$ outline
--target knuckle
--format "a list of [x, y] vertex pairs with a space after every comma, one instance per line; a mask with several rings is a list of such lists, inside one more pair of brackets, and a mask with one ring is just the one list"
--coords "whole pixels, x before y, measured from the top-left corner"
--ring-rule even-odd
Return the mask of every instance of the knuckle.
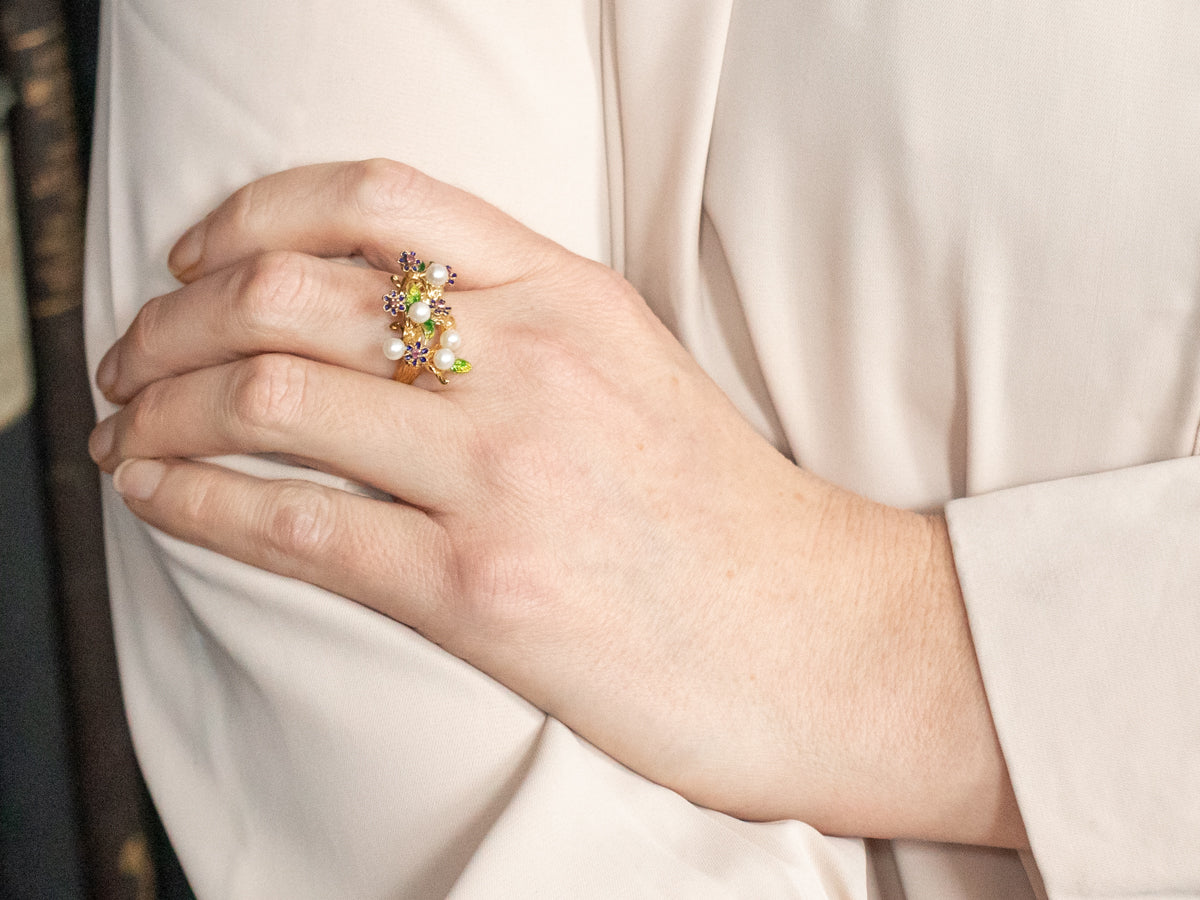
[[303, 481], [281, 481], [273, 484], [262, 520], [260, 540], [267, 553], [281, 560], [297, 559], [309, 562], [324, 556], [334, 533], [332, 504], [328, 496], [317, 486]]
[[461, 646], [469, 647], [472, 641], [493, 642], [501, 636], [519, 636], [528, 632], [531, 624], [539, 619], [548, 591], [543, 578], [539, 578], [537, 566], [525, 549], [515, 547], [508, 550], [501, 548], [485, 553], [474, 552], [460, 556], [452, 581], [453, 610], [447, 615], [445, 627], [453, 632], [453, 640]]
[[573, 425], [568, 419], [534, 415], [524, 415], [485, 429], [462, 427], [456, 432], [456, 449], [467, 462], [466, 468], [471, 474], [473, 490], [484, 491], [508, 504], [524, 507], [554, 507], [558, 499], [587, 466], [587, 462], [571, 451]]
[[305, 301], [315, 293], [312, 289], [313, 269], [308, 257], [298, 252], [283, 250], [265, 252], [244, 265], [236, 292], [236, 307], [241, 326], [256, 334], [273, 334], [286, 330]]
[[536, 336], [538, 351], [530, 367], [531, 375], [545, 385], [548, 402], [560, 409], [585, 409], [596, 403], [611, 375], [603, 360], [577, 340], [560, 332], [547, 332]]
[[215, 226], [228, 226], [235, 232], [245, 233], [252, 230], [252, 221], [257, 202], [258, 184], [255, 180], [242, 186], [231, 194], [210, 219], [210, 230]]
[[645, 303], [632, 284], [619, 273], [609, 267], [590, 260], [581, 260], [579, 267], [575, 270], [576, 276], [579, 280], [579, 289], [574, 292], [595, 310], [603, 310], [606, 315], [625, 317], [645, 307]]
[[631, 283], [619, 273], [609, 267], [589, 261], [589, 271], [598, 273], [596, 297], [606, 308], [615, 308], [621, 312], [644, 308], [645, 304], [640, 295]]
[[303, 417], [308, 392], [309, 366], [304, 360], [285, 354], [267, 354], [251, 358], [243, 365], [240, 377], [236, 378], [232, 399], [232, 419], [240, 428], [257, 433], [274, 433], [287, 430], [295, 426]]
[[152, 383], [144, 388], [127, 404], [120, 417], [124, 425], [120, 430], [118, 440], [123, 446], [130, 441], [137, 441], [145, 436], [155, 434], [158, 426], [162, 419], [162, 411], [166, 405], [164, 397], [168, 382], [159, 381]]
[[200, 469], [188, 491], [182, 493], [178, 512], [184, 529], [192, 533], [202, 533], [210, 523], [220, 517], [219, 487], [218, 472]]
[[159, 336], [163, 328], [165, 305], [162, 297], [155, 297], [145, 303], [138, 312], [130, 326], [126, 338], [126, 345], [133, 354], [142, 358], [152, 357], [159, 342]]
[[414, 168], [389, 159], [378, 158], [359, 162], [352, 168], [350, 181], [354, 207], [371, 220], [383, 220], [393, 223], [398, 216], [407, 216], [420, 212], [424, 202], [420, 178]]

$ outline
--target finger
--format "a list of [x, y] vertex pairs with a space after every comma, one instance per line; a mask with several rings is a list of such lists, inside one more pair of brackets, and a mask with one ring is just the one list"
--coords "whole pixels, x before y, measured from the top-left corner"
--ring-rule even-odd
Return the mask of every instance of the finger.
[[[277, 251], [255, 257], [202, 278], [171, 293], [147, 301], [124, 334], [103, 357], [97, 371], [97, 385], [113, 403], [125, 403], [148, 384], [162, 378], [263, 353], [283, 352], [384, 377], [393, 375], [397, 363], [383, 356], [382, 345], [397, 334], [386, 327], [395, 320], [384, 311], [383, 297], [393, 286], [382, 272], [287, 251]], [[459, 333], [475, 350], [491, 331], [489, 323], [505, 313], [484, 304], [470, 310], [469, 334]], [[469, 292], [455, 292], [447, 298], [471, 307]]]
[[359, 162], [312, 165], [269, 175], [238, 190], [179, 240], [169, 256], [169, 267], [185, 283], [244, 258], [270, 250], [288, 249], [323, 257], [363, 256], [376, 268], [395, 272], [398, 253], [411, 248], [424, 260], [448, 263], [460, 273], [460, 283], [468, 287], [506, 284], [541, 268], [549, 248], [559, 248], [486, 202], [396, 161], [378, 159]]
[[96, 426], [89, 445], [94, 457], [103, 469], [111, 472], [122, 460], [137, 457], [201, 457], [227, 454], [278, 452], [312, 461], [317, 468], [371, 485], [422, 508], [441, 509], [462, 501], [465, 490], [464, 454], [456, 450], [463, 413], [444, 396], [345, 369], [282, 354], [267, 354], [154, 382], [122, 409]]
[[123, 404], [148, 384], [159, 379], [261, 353], [284, 352], [387, 377], [396, 367], [378, 351], [386, 332], [382, 298], [392, 285], [382, 272], [282, 250], [255, 257], [202, 278], [176, 291], [147, 301], [120, 340], [110, 348], [98, 367], [97, 382], [107, 399]]
[[[374, 500], [301, 480], [263, 480], [193, 460], [128, 460], [114, 475], [114, 485], [134, 513], [148, 523], [176, 537], [269, 571], [308, 582], [353, 599], [419, 629], [445, 591], [442, 583], [448, 546], [440, 527], [428, 515], [405, 505]], [[401, 541], [380, 537], [402, 535]]]

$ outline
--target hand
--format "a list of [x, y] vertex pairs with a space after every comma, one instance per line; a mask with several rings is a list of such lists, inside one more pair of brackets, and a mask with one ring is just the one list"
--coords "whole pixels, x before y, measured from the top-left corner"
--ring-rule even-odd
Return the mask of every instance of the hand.
[[[171, 534], [261, 567], [323, 586], [398, 619], [499, 680], [637, 771], [702, 804], [748, 818], [801, 817], [827, 832], [1007, 843], [1022, 841], [1020, 823], [985, 703], [942, 521], [892, 509], [838, 490], [794, 466], [753, 431], [623, 279], [529, 231], [485, 203], [394, 162], [302, 167], [244, 187], [180, 240], [170, 260], [184, 286], [149, 302], [100, 365], [98, 380], [107, 397], [126, 406], [95, 429], [91, 449], [136, 515]], [[460, 282], [447, 294], [475, 370], [450, 385], [396, 383], [380, 348], [388, 333], [381, 300], [401, 249], [456, 266]], [[260, 481], [191, 458], [278, 451], [377, 488], [397, 499], [388, 503], [295, 480]], [[360, 255], [373, 269], [336, 260]]]

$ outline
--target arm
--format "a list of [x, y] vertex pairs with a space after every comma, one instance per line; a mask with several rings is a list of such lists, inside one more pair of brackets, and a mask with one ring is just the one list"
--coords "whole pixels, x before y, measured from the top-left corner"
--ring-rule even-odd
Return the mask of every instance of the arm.
[[[829, 832], [1016, 844], [1023, 839], [973, 656], [941, 522], [882, 506], [833, 488], [791, 464], [752, 431], [621, 278], [540, 238], [478, 201], [395, 163], [373, 163], [293, 170], [243, 189], [180, 242], [171, 261], [189, 284], [149, 304], [100, 367], [100, 385], [126, 408], [98, 429], [93, 451], [108, 471], [125, 458], [168, 458], [125, 466], [115, 481], [136, 513], [164, 530], [265, 568], [323, 586], [403, 621], [521, 694], [636, 770], [698, 802], [748, 818], [802, 818]], [[383, 270], [402, 237], [456, 263], [465, 277], [454, 307], [471, 326], [477, 370], [450, 390], [432, 393], [386, 381], [389, 362], [367, 348], [387, 278], [314, 258], [358, 253]], [[391, 504], [290, 483], [258, 481], [178, 458], [283, 449], [404, 500]]]
[[[827, 839], [799, 823], [749, 825], [702, 811], [615, 763], [491, 679], [390, 619], [327, 592], [170, 538], [134, 518], [106, 484], [106, 537], [123, 691], [143, 772], [193, 887], [202, 898], [314, 897], [492, 896], [496, 884], [540, 885], [548, 895], [581, 896], [603, 890], [656, 898], [664, 883], [697, 897], [818, 895], [820, 890], [863, 896], [863, 856], [858, 842]], [[286, 5], [235, 0], [198, 6], [130, 2], [104, 4], [105, 45], [91, 188], [87, 304], [89, 354], [93, 367], [150, 296], [177, 288], [163, 260], [192, 212], [210, 208], [238, 183], [287, 163], [377, 152], [401, 156], [463, 183], [582, 253], [607, 253], [607, 207], [591, 22], [575, 4], [557, 1], [491, 9], [472, 3], [314, 3], [299, 17]], [[351, 489], [345, 479], [260, 457], [220, 461], [258, 479], [319, 479], [324, 486]], [[379, 352], [375, 318], [362, 334], [365, 355]], [[102, 417], [114, 408], [97, 393]], [[537, 54], [507, 52], [528, 43]]]

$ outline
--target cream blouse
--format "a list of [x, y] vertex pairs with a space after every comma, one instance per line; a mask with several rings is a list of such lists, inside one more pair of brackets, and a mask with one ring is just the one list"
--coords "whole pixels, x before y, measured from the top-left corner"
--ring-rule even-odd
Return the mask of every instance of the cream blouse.
[[[475, 192], [571, 248], [621, 268], [759, 430], [806, 469], [882, 502], [933, 511], [946, 505], [983, 679], [1037, 861], [997, 850], [826, 838], [800, 822], [746, 823], [696, 807], [631, 773], [504, 688], [405, 628], [350, 602], [182, 544], [139, 524], [106, 488], [110, 575], [123, 684], [140, 762], [189, 877], [201, 898], [586, 897], [1020, 898], [1033, 896], [1039, 867], [1051, 898], [1200, 896], [1200, 603], [1200, 463], [1192, 457], [1200, 415], [1200, 3], [886, 0], [536, 0], [504, 5], [458, 0], [285, 4], [246, 0], [177, 4], [116, 0], [106, 4], [89, 227], [87, 316], [93, 365], [151, 295], [172, 288], [165, 253], [183, 229], [246, 180], [313, 160], [392, 156]], [[295, 473], [270, 460], [227, 461], [268, 476]]]

